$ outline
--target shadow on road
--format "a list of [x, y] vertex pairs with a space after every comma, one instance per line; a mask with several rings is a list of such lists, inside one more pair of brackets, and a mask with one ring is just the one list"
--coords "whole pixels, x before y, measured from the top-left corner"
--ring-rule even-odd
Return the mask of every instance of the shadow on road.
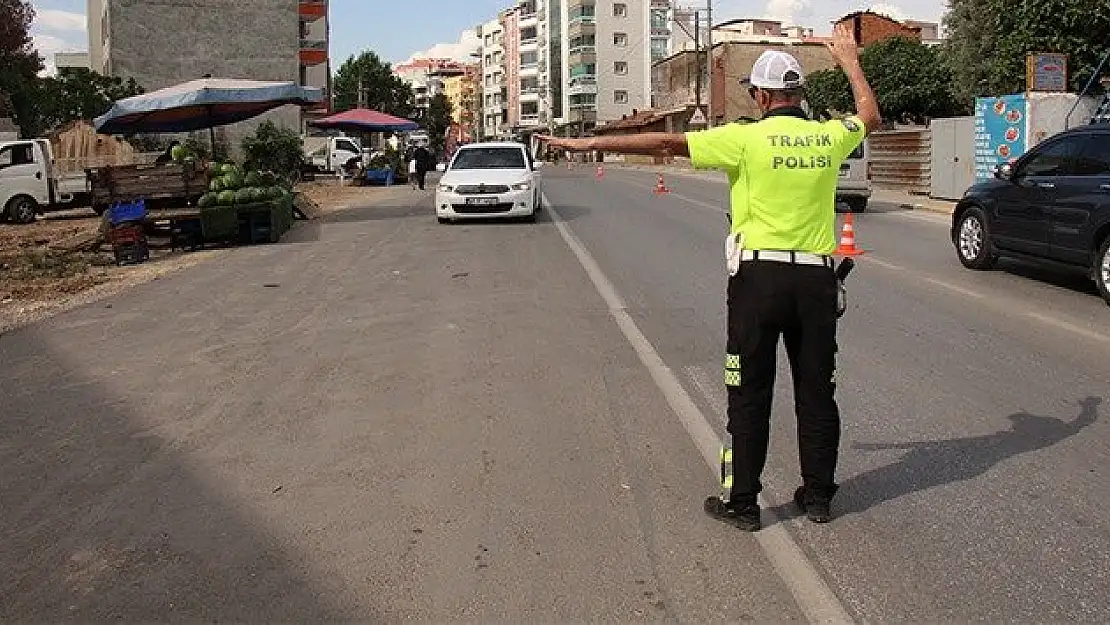
[[1030, 263], [1004, 258], [999, 260], [997, 268], [1001, 271], [1027, 279], [1039, 281], [1060, 288], [1074, 291], [1078, 293], [1101, 297], [1093, 280], [1080, 271], [1069, 271], [1052, 266]]
[[[3, 538], [0, 561], [0, 622], [42, 622], [119, 620], [137, 622], [188, 621], [333, 621], [344, 617], [334, 600], [337, 592], [313, 576], [303, 556], [296, 553], [229, 488], [215, 477], [217, 466], [197, 466], [197, 454], [188, 453], [187, 444], [163, 437], [165, 423], [200, 419], [189, 408], [203, 402], [198, 396], [181, 401], [181, 414], [168, 414], [141, 408], [141, 397], [184, 391], [169, 384], [142, 387], [123, 397], [108, 390], [126, 384], [127, 369], [143, 365], [141, 357], [124, 358], [119, 346], [132, 347], [134, 336], [92, 338], [64, 351], [52, 343], [61, 340], [48, 323], [0, 336], [0, 362], [5, 363], [5, 375], [0, 377], [0, 534]], [[164, 377], [139, 377], [149, 383]]]
[[1021, 412], [1007, 416], [1012, 425], [1009, 429], [984, 435], [935, 441], [920, 441], [896, 443], [854, 443], [852, 449], [870, 452], [897, 450], [908, 452], [898, 462], [873, 469], [849, 479], [841, 487], [833, 509], [840, 514], [858, 513], [885, 502], [928, 489], [978, 478], [1003, 461], [1030, 452], [1048, 448], [1070, 438], [1097, 421], [1101, 398], [1089, 397], [1078, 403], [1081, 409], [1077, 418], [1069, 421]]

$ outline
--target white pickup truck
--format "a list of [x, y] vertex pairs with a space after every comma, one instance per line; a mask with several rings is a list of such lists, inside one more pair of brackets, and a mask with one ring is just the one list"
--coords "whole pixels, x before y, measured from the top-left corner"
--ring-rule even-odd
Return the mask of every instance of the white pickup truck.
[[51, 211], [68, 209], [88, 205], [90, 189], [86, 174], [82, 171], [63, 175], [56, 171], [52, 149], [49, 141], [43, 138], [0, 142], [0, 217], [17, 223], [29, 223], [35, 220], [36, 215]]
[[349, 168], [353, 161], [356, 163], [365, 162], [364, 151], [355, 140], [349, 137], [305, 137], [304, 142], [305, 160], [308, 167], [317, 172], [323, 172], [338, 173], [341, 169]]

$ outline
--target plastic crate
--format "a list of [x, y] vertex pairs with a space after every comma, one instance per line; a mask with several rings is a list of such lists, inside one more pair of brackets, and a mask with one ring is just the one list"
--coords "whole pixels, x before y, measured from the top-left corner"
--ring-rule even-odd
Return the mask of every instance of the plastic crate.
[[138, 222], [146, 219], [147, 213], [145, 200], [141, 199], [131, 202], [118, 202], [112, 205], [108, 212], [108, 219], [110, 224], [115, 225], [133, 222]]

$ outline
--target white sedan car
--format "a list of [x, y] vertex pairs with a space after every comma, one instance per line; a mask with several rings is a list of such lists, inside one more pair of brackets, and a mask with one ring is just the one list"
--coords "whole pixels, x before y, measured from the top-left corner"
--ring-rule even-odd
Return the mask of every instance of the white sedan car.
[[542, 195], [541, 177], [538, 171], [542, 163], [534, 162], [526, 146], [518, 143], [504, 142], [466, 144], [457, 150], [440, 181], [435, 196], [436, 215], [440, 223], [469, 218], [489, 218], [493, 217], [520, 218], [534, 221], [541, 207]]

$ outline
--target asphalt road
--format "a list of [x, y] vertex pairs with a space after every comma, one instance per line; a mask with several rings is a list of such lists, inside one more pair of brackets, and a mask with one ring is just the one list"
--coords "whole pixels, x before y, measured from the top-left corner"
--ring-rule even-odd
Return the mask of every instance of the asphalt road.
[[[990, 273], [970, 272], [959, 264], [948, 238], [948, 217], [876, 204], [856, 219], [857, 244], [866, 249], [849, 281], [850, 309], [840, 328], [839, 397], [845, 424], [835, 523], [822, 527], [791, 520], [789, 529], [853, 616], [875, 622], [972, 620], [1105, 621], [1110, 613], [1110, 524], [1099, 503], [1110, 494], [1110, 425], [1104, 417], [1110, 397], [1108, 309], [1087, 280], [1010, 263]], [[548, 196], [625, 300], [640, 329], [673, 370], [680, 370], [723, 436], [724, 392], [719, 383], [724, 340], [723, 251], [725, 186], [717, 176], [667, 175], [668, 195], [654, 196], [655, 174], [609, 168], [600, 183], [586, 167], [571, 171], [548, 169]], [[773, 500], [786, 501], [798, 483], [792, 395], [782, 352], [768, 484]]]
[[753, 537], [703, 516], [700, 502], [716, 488], [706, 449], [723, 433], [724, 185], [694, 177], [667, 178], [674, 193], [655, 197], [653, 174], [613, 170], [599, 183], [586, 168], [545, 172], [552, 210], [537, 224], [436, 225], [427, 193], [393, 206], [358, 208], [294, 230], [282, 244], [240, 249], [222, 259], [0, 338], [0, 538], [0, 620], [358, 620], [378, 622], [793, 621], [841, 613], [865, 621], [1106, 621], [1110, 521], [1099, 512], [1109, 489], [1106, 407], [1086, 398], [1108, 399], [1106, 307], [1084, 281], [1016, 266], [987, 274], [962, 270], [947, 243], [945, 218], [879, 206], [857, 219], [857, 238], [867, 251], [849, 281], [851, 308], [840, 329], [839, 396], [846, 426], [834, 523], [817, 527], [797, 519], [786, 501], [797, 483], [796, 444], [784, 358], [768, 477], [769, 527]]

